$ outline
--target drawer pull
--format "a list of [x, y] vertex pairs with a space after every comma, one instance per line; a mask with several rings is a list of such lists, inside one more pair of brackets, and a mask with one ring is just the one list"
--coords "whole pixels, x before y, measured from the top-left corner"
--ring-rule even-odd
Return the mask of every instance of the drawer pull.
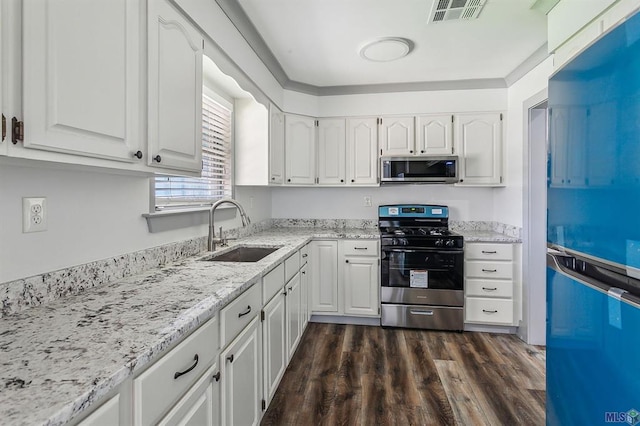
[[196, 353], [193, 359], [195, 360], [194, 364], [187, 369], [181, 372], [176, 372], [174, 375], [174, 379], [176, 379], [183, 375], [184, 375], [188, 373], [194, 369], [197, 366], [199, 359], [198, 353], [197, 355]]
[[492, 291], [498, 290], [496, 289], [498, 288], [494, 288], [482, 287], [483, 290]]
[[301, 271], [302, 275], [306, 275], [306, 271], [302, 271], [302, 273]]
[[302, 258], [304, 258], [308, 257], [308, 254], [302, 254]]
[[485, 272], [489, 272], [493, 273], [498, 271], [495, 269], [484, 269], [483, 267], [482, 271]]
[[482, 250], [482, 253], [485, 254], [497, 254], [497, 251], [488, 251]]
[[366, 250], [369, 248], [365, 247], [354, 247], [354, 250]]
[[239, 318], [249, 314], [251, 311], [251, 307], [252, 306], [248, 305], [247, 310], [244, 312], [239, 313], [238, 316]]
[[495, 310], [487, 310], [483, 309], [482, 311], [485, 313], [496, 313], [499, 311]]
[[416, 315], [434, 316], [434, 312], [431, 310], [427, 311], [419, 310], [410, 310], [410, 313]]
[[217, 372], [213, 377], [217, 383], [218, 381], [219, 383], [219, 381], [221, 377], [221, 373], [219, 372]]
[[230, 363], [232, 363], [234, 359], [234, 355], [232, 354], [226, 358]]

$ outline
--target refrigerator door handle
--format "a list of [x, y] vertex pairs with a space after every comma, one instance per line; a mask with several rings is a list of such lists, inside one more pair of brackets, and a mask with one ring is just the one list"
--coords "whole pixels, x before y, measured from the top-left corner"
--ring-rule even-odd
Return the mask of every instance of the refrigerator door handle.
[[547, 253], [547, 266], [559, 273], [564, 275], [580, 283], [617, 299], [625, 302], [635, 307], [640, 309], [640, 297], [634, 295], [623, 289], [615, 287], [589, 276], [581, 274], [567, 265], [575, 266], [576, 258], [565, 254], [555, 253], [549, 250]]

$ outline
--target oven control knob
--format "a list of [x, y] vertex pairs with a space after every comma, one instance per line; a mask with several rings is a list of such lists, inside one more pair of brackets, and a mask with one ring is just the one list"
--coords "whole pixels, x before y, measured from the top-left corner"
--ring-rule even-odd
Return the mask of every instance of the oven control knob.
[[437, 239], [435, 242], [435, 246], [440, 247], [442, 247], [444, 244], [444, 240], [442, 239]]
[[449, 247], [453, 247], [454, 245], [454, 240], [447, 240], [446, 242], [446, 246]]

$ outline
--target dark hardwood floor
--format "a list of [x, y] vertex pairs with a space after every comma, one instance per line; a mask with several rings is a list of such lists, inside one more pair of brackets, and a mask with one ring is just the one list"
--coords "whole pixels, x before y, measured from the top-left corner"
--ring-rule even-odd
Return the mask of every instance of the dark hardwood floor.
[[512, 335], [481, 333], [456, 333], [360, 326], [310, 323], [300, 344], [262, 421], [262, 425], [537, 425], [545, 424], [545, 348], [527, 345]]

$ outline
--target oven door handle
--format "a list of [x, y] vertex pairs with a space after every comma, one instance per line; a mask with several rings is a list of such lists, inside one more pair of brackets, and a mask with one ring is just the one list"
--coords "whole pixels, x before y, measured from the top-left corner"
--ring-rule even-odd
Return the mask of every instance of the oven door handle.
[[382, 252], [389, 252], [412, 253], [426, 253], [449, 254], [461, 254], [465, 251], [461, 250], [443, 250], [421, 249], [403, 249], [405, 248], [400, 249], [382, 248]]

